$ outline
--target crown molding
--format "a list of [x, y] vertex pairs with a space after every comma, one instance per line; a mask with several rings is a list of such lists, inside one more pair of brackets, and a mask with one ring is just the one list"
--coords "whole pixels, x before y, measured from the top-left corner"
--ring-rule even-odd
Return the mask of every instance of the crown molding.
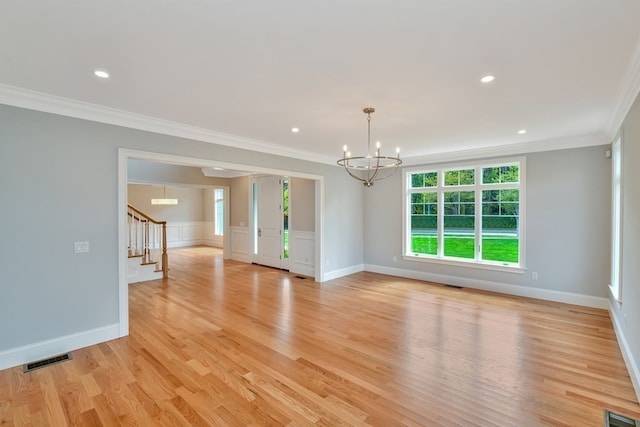
[[[335, 165], [335, 159], [328, 156], [301, 150], [291, 149], [267, 142], [224, 133], [135, 113], [39, 92], [0, 83], [0, 104], [23, 108], [124, 127], [221, 145], [236, 148], [325, 164]], [[435, 153], [411, 157], [403, 159], [403, 164], [407, 166], [520, 154], [608, 144], [614, 136], [602, 134], [559, 139], [554, 139], [465, 150], [460, 151]], [[635, 70], [630, 80], [640, 90], [640, 48], [634, 57]], [[626, 96], [624, 102], [628, 103], [620, 120], [620, 124], [635, 98], [635, 94]]]
[[624, 78], [619, 88], [614, 111], [609, 121], [609, 125], [606, 129], [606, 134], [611, 142], [621, 127], [624, 120], [640, 91], [640, 38], [639, 38], [632, 56], [629, 61]]
[[563, 138], [533, 141], [523, 143], [511, 144], [450, 152], [443, 152], [411, 157], [403, 160], [403, 166], [419, 165], [450, 162], [451, 161], [472, 160], [485, 158], [518, 155], [529, 153], [567, 149], [591, 146], [605, 145], [611, 142], [608, 136], [603, 134]]
[[335, 164], [335, 159], [307, 151], [292, 149], [267, 142], [248, 138], [166, 120], [90, 103], [57, 96], [0, 83], [0, 103], [12, 106], [92, 121], [194, 140], [269, 154], [327, 164]]

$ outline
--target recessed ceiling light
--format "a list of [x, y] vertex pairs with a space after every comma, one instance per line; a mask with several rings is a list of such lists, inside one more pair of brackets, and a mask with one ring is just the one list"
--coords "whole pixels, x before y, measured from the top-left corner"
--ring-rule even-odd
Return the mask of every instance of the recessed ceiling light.
[[526, 134], [527, 132], [527, 130], [523, 129], [522, 129], [518, 131], [518, 134]]
[[292, 127], [291, 130], [292, 133], [297, 133], [301, 130], [297, 127]]
[[491, 75], [487, 75], [483, 77], [479, 80], [483, 83], [489, 83], [495, 80], [495, 76]]
[[217, 167], [213, 167], [214, 170], [223, 171], [224, 169], [225, 168]]
[[109, 78], [109, 74], [107, 71], [101, 70], [95, 70], [94, 73], [95, 76], [105, 79]]

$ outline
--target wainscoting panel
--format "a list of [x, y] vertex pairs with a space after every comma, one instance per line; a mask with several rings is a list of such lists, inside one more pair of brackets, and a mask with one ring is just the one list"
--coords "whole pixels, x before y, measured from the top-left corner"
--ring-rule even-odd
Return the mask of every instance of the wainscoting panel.
[[215, 236], [215, 224], [212, 222], [203, 222], [203, 240], [205, 245], [210, 246], [222, 248], [223, 246], [223, 236]]
[[[213, 237], [213, 233], [214, 227], [212, 222], [196, 221], [191, 222], [167, 222], [167, 242], [169, 248], [173, 248], [197, 245], [203, 244], [222, 247], [221, 235], [219, 241], [219, 245], [215, 245], [216, 241]], [[208, 234], [210, 229], [212, 234]]]
[[250, 262], [249, 239], [248, 227], [231, 226], [231, 258], [234, 260], [244, 262]]
[[300, 274], [315, 277], [315, 232], [289, 230], [290, 258], [290, 272]]

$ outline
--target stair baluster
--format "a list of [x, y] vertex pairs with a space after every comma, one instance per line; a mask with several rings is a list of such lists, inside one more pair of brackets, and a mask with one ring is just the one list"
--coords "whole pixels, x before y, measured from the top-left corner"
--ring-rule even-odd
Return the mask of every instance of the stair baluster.
[[[145, 214], [131, 205], [128, 205], [128, 222], [129, 230], [128, 232], [129, 240], [128, 244], [130, 257], [138, 256], [142, 257], [142, 264], [156, 264], [156, 271], [162, 271], [164, 279], [168, 277], [168, 260], [166, 230], [166, 221], [158, 221]], [[160, 250], [162, 254], [158, 261], [158, 257]]]

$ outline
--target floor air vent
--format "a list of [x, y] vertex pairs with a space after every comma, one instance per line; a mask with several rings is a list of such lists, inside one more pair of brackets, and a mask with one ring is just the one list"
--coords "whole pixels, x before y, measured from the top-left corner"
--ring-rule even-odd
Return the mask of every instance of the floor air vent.
[[446, 287], [458, 289], [463, 289], [463, 287], [461, 286], [447, 284], [443, 285]]
[[639, 427], [638, 421], [609, 411], [608, 410], [604, 410], [605, 427]]
[[68, 353], [60, 355], [34, 362], [28, 363], [23, 366], [23, 372], [29, 372], [41, 368], [54, 364], [63, 362], [64, 361], [72, 359], [71, 353]]
[[304, 280], [306, 280], [306, 277], [298, 275], [297, 275], [295, 276], [294, 277], [294, 278]]

